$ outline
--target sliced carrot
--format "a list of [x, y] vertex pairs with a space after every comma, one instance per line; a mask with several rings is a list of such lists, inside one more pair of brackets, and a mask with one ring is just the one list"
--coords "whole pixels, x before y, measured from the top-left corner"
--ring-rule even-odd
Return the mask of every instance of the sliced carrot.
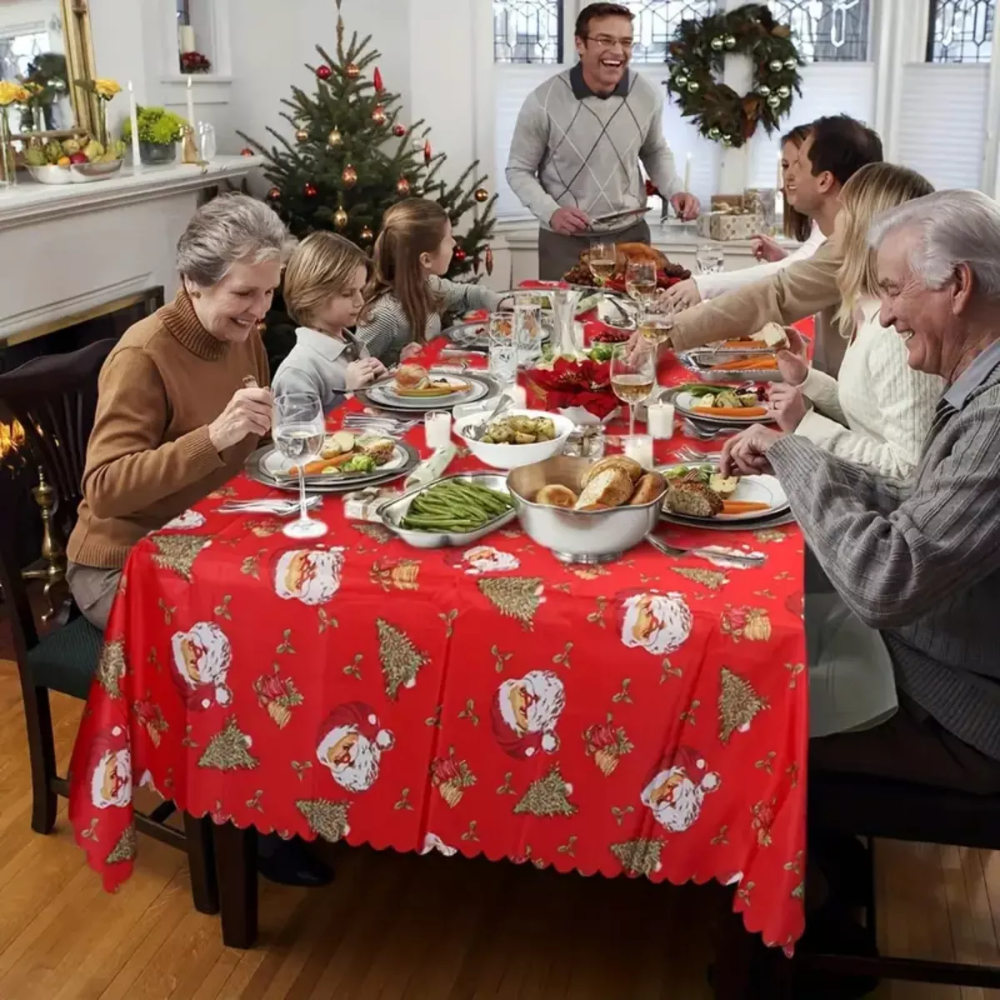
[[[355, 452], [351, 451], [331, 459], [322, 459], [309, 463], [304, 466], [304, 475], [308, 476], [323, 474], [326, 470], [336, 468], [348, 462], [355, 456]], [[290, 476], [298, 476], [298, 467], [294, 466], [286, 473]]]
[[761, 346], [760, 342], [749, 339], [738, 339], [736, 340], [728, 340], [723, 343], [723, 348], [732, 348], [736, 349], [749, 348], [758, 348]]
[[777, 361], [775, 355], [769, 355], [765, 357], [759, 358], [738, 359], [731, 361], [721, 363], [712, 367], [709, 371], [752, 370], [773, 370], [777, 369]]
[[768, 412], [767, 408], [762, 406], [742, 407], [721, 407], [697, 406], [692, 408], [694, 412], [708, 414], [715, 416], [726, 417], [756, 417], [765, 416]]
[[722, 514], [739, 514], [771, 510], [770, 504], [759, 502], [724, 500]]

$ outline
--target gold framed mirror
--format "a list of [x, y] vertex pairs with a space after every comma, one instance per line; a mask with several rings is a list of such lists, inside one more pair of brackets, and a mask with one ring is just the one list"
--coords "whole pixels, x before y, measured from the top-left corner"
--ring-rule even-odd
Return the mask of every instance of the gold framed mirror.
[[58, 136], [93, 131], [97, 122], [97, 98], [77, 82], [95, 78], [96, 71], [88, 0], [0, 0], [0, 79], [16, 79], [37, 83], [43, 90], [33, 107], [20, 109], [12, 117], [11, 124], [14, 135], [29, 133]]

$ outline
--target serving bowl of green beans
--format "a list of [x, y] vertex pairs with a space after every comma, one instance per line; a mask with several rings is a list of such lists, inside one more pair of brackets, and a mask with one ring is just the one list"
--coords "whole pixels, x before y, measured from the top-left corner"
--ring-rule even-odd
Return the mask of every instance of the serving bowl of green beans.
[[507, 489], [505, 476], [487, 472], [475, 472], [448, 476], [418, 487], [383, 505], [378, 511], [382, 523], [410, 545], [420, 548], [434, 548], [469, 545], [516, 518], [517, 511]]

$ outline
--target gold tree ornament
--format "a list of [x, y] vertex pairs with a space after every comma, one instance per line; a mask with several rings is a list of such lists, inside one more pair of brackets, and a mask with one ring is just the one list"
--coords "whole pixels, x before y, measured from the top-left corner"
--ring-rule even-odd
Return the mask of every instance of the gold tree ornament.
[[475, 201], [481, 204], [485, 203], [490, 198], [489, 191], [485, 188], [478, 188], [474, 194]]
[[308, 130], [304, 129], [298, 129], [295, 133], [295, 137], [297, 142], [302, 143], [308, 141], [310, 137]]
[[347, 227], [349, 220], [349, 216], [345, 209], [341, 205], [333, 215], [333, 221], [337, 230], [342, 231]]
[[372, 120], [376, 125], [383, 126], [387, 120], [387, 116], [384, 109], [381, 105], [377, 105], [373, 110], [371, 116]]
[[367, 245], [372, 243], [374, 239], [374, 232], [366, 225], [362, 230], [359, 237], [360, 240], [363, 245]]
[[330, 131], [330, 132], [327, 138], [328, 146], [335, 148], [340, 147], [343, 143], [343, 137], [339, 129], [335, 128]]
[[252, 769], [258, 767], [259, 761], [249, 751], [251, 739], [239, 729], [235, 717], [229, 717], [222, 731], [213, 736], [198, 762], [198, 767], [228, 771], [240, 769]]
[[750, 682], [725, 667], [721, 667], [721, 687], [719, 699], [719, 740], [726, 745], [734, 732], [745, 732], [749, 730], [752, 720], [763, 710], [768, 708], [768, 702], [758, 694]]
[[351, 80], [357, 80], [361, 74], [361, 68], [355, 63], [349, 63], [345, 70], [346, 77]]

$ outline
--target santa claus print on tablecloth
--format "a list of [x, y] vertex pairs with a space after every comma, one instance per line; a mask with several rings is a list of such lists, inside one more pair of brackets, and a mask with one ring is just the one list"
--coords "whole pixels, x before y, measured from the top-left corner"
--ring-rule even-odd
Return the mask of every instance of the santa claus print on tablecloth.
[[97, 809], [120, 808], [130, 805], [132, 794], [131, 758], [128, 735], [123, 726], [116, 726], [94, 738], [91, 746], [88, 767], [91, 802]]
[[492, 726], [494, 736], [501, 748], [511, 757], [525, 759], [534, 756], [539, 750], [549, 753], [555, 752], [560, 745], [555, 726], [565, 706], [565, 691], [563, 683], [553, 671], [535, 670], [518, 679], [508, 679], [497, 688], [492, 704]]
[[362, 702], [344, 703], [334, 709], [321, 728], [316, 752], [318, 761], [330, 770], [332, 777], [341, 787], [354, 792], [365, 792], [372, 786], [378, 777], [382, 753], [395, 745], [392, 732], [380, 728], [378, 718], [372, 706]]
[[620, 603], [619, 621], [621, 640], [627, 648], [642, 648], [651, 654], [660, 656], [672, 653], [679, 649], [689, 638], [693, 627], [693, 616], [683, 596], [677, 592], [661, 593], [654, 591], [626, 592], [618, 596]]
[[226, 683], [232, 656], [230, 642], [219, 626], [212, 622], [198, 622], [188, 631], [179, 631], [172, 636], [171, 643], [172, 656], [171, 665], [173, 679], [189, 709], [206, 710], [216, 705], [223, 706], [229, 705], [232, 700], [232, 693]]
[[513, 572], [520, 568], [520, 560], [511, 553], [505, 552], [491, 546], [478, 545], [462, 552], [452, 551], [445, 556], [446, 563], [471, 575], [499, 572]]
[[344, 562], [343, 548], [310, 550], [291, 550], [282, 553], [276, 562], [273, 579], [275, 591], [278, 597], [287, 600], [297, 599], [304, 604], [313, 606], [324, 604], [331, 600], [339, 589]]
[[201, 513], [192, 509], [188, 509], [165, 524], [161, 530], [165, 531], [170, 530], [193, 530], [204, 526], [206, 522], [205, 516]]
[[708, 771], [705, 759], [695, 750], [689, 747], [680, 747], [672, 759], [665, 758], [643, 790], [640, 797], [642, 804], [649, 808], [657, 822], [670, 832], [679, 833], [688, 830], [698, 818], [706, 795], [720, 787], [720, 776], [715, 772]]

